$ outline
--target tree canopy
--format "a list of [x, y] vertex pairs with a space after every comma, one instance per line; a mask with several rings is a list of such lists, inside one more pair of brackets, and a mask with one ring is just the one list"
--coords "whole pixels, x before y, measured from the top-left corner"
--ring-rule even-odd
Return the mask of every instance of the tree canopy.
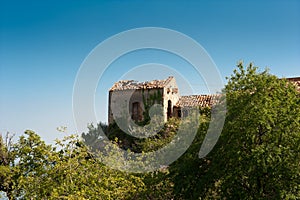
[[243, 63], [239, 63], [238, 68], [231, 77], [228, 78], [228, 82], [224, 90], [226, 94], [227, 106], [227, 111], [226, 122], [221, 136], [216, 147], [212, 153], [212, 164], [211, 169], [216, 174], [215, 179], [219, 184], [220, 195], [227, 198], [254, 199], [295, 199], [300, 197], [300, 103], [299, 94], [295, 89], [295, 87], [284, 79], [279, 79], [275, 76], [270, 74], [266, 71], [259, 73], [257, 68], [250, 64], [247, 68], [243, 67]]
[[[240, 62], [232, 75], [228, 78], [228, 82], [225, 86], [220, 104], [225, 103], [225, 97], [227, 106], [226, 118], [222, 133], [216, 145], [210, 153], [204, 158], [199, 159], [199, 150], [211, 122], [218, 119], [211, 119], [209, 108], [200, 111], [199, 126], [197, 134], [193, 142], [182, 156], [169, 166], [149, 173], [129, 173], [116, 170], [104, 165], [99, 158], [93, 153], [93, 149], [103, 150], [99, 145], [101, 140], [100, 129], [102, 129], [114, 145], [133, 152], [147, 152], [156, 150], [169, 143], [176, 134], [180, 121], [172, 118], [157, 135], [147, 138], [140, 139], [126, 135], [115, 124], [108, 126], [102, 123], [95, 127], [91, 125], [87, 133], [83, 133], [81, 137], [73, 135], [67, 137], [62, 140], [57, 140], [55, 145], [47, 145], [34, 131], [26, 131], [14, 145], [9, 137], [0, 138], [0, 190], [6, 193], [8, 199], [300, 199], [300, 96], [293, 85], [284, 79], [280, 79], [266, 71], [259, 72], [257, 67], [250, 64], [245, 68]], [[115, 160], [116, 166], [124, 160]]]

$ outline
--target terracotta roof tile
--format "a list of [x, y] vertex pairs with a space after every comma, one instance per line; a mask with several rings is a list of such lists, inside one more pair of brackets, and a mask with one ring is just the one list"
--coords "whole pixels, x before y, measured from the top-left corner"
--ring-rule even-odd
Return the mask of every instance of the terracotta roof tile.
[[164, 80], [155, 80], [143, 82], [139, 82], [132, 80], [122, 80], [115, 83], [114, 84], [110, 90], [110, 91], [125, 90], [142, 89], [162, 88], [163, 88], [174, 78], [171, 76]]
[[198, 106], [203, 107], [209, 107], [218, 102], [220, 95], [215, 94], [213, 95], [197, 95], [181, 96], [179, 100], [175, 106], [180, 107], [194, 107]]

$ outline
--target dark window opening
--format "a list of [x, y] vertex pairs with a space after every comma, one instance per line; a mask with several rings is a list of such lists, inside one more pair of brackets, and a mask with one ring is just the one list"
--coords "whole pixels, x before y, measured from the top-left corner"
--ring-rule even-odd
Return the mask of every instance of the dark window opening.
[[178, 110], [177, 114], [179, 119], [180, 117], [181, 119], [181, 110]]
[[134, 121], [138, 121], [142, 120], [140, 118], [141, 111], [140, 107], [140, 103], [138, 102], [134, 102], [132, 105], [132, 118]]
[[170, 119], [168, 118], [172, 117], [172, 104], [171, 100], [168, 100], [168, 104], [167, 113], [167, 118]]

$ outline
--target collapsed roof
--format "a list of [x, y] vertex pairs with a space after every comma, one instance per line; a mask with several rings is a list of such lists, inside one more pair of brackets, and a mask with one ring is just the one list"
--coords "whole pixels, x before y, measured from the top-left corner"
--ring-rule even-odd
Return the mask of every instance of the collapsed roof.
[[121, 80], [115, 83], [114, 84], [110, 90], [110, 91], [127, 90], [145, 89], [162, 88], [166, 86], [174, 77], [171, 76], [164, 80], [155, 80], [142, 82], [138, 82], [133, 80]]

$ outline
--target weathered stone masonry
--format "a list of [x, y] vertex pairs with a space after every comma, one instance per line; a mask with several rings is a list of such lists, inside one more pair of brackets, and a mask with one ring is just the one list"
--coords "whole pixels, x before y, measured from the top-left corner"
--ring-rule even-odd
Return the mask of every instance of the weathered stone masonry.
[[188, 114], [181, 112], [186, 110], [184, 108], [199, 106], [203, 107], [210, 106], [214, 103], [216, 98], [219, 95], [202, 95], [180, 96], [179, 90], [176, 81], [174, 77], [171, 76], [164, 80], [155, 80], [147, 82], [138, 82], [131, 80], [124, 80], [116, 82], [109, 91], [109, 107], [108, 120], [109, 124], [113, 122], [114, 118], [112, 110], [114, 110], [114, 115], [121, 115], [122, 110], [128, 110], [131, 117], [134, 121], [143, 121], [144, 117], [143, 113], [144, 113], [146, 109], [147, 103], [153, 104], [153, 103], [162, 105], [163, 111], [163, 118], [165, 123], [170, 117], [183, 117]]

